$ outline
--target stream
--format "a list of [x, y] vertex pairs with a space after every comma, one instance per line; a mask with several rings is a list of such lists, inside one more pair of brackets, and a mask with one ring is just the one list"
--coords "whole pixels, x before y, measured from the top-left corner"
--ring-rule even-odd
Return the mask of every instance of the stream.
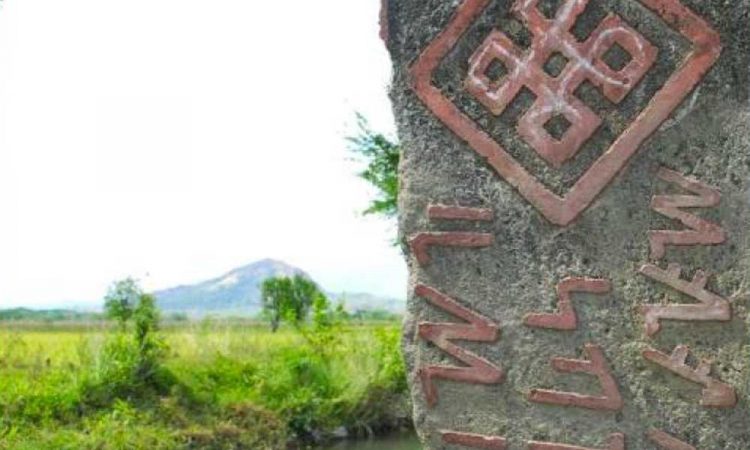
[[343, 441], [326, 448], [325, 450], [423, 450], [415, 433], [401, 433], [388, 436], [376, 438], [369, 440], [347, 441]]

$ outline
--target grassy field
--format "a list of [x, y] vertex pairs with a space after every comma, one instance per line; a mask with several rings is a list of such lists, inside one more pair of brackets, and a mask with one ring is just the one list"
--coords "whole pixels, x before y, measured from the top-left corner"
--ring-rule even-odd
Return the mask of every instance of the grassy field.
[[275, 449], [289, 446], [304, 447], [346, 430], [350, 435], [365, 435], [399, 427], [408, 415], [404, 369], [399, 350], [399, 332], [397, 323], [360, 325], [348, 324], [321, 338], [286, 327], [272, 334], [266, 326], [244, 322], [207, 321], [165, 326], [159, 334], [164, 344], [162, 361], [148, 384], [140, 383], [134, 373], [131, 337], [103, 324], [56, 325], [0, 324], [0, 449], [161, 449], [186, 448], [231, 449]]

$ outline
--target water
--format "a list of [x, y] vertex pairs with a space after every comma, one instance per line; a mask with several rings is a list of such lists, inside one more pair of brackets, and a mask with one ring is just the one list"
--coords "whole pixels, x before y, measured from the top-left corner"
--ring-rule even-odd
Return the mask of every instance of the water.
[[370, 440], [352, 441], [344, 441], [327, 448], [326, 450], [423, 450], [416, 435], [412, 433], [402, 433]]

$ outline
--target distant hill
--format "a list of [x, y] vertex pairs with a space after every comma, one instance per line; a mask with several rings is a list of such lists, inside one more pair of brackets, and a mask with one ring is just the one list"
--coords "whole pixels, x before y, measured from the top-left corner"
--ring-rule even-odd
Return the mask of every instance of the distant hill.
[[260, 286], [264, 280], [272, 277], [300, 275], [310, 277], [303, 271], [280, 261], [266, 259], [233, 270], [219, 277], [195, 284], [179, 286], [174, 288], [155, 292], [158, 305], [163, 311], [203, 315], [213, 313], [238, 313], [253, 314], [259, 311], [261, 307], [261, 299]]
[[[233, 270], [219, 277], [195, 284], [182, 286], [155, 292], [159, 307], [166, 313], [185, 313], [191, 316], [203, 316], [211, 314], [222, 315], [255, 315], [261, 311], [261, 296], [260, 287], [263, 281], [273, 277], [301, 275], [310, 278], [306, 271], [277, 260], [265, 259]], [[369, 294], [359, 293], [344, 294], [340, 293], [327, 293], [333, 301], [343, 300], [350, 311], [382, 309], [394, 313], [401, 313], [404, 308], [404, 301], [380, 297]]]

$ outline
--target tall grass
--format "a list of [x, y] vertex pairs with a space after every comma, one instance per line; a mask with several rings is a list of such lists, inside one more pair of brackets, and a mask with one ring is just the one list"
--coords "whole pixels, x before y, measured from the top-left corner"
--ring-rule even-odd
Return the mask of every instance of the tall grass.
[[367, 434], [398, 426], [407, 415], [404, 369], [399, 352], [399, 333], [396, 324], [351, 326], [346, 325], [337, 330], [338, 338], [321, 346], [295, 330], [283, 328], [275, 334], [260, 326], [239, 322], [204, 321], [167, 328], [162, 334], [167, 349], [161, 364], [149, 380], [132, 376], [139, 362], [135, 360], [132, 337], [96, 326], [60, 330], [0, 329], [0, 449], [38, 449], [217, 448], [278, 449], [293, 441], [301, 446], [321, 440], [334, 431], [346, 429], [353, 434]]

